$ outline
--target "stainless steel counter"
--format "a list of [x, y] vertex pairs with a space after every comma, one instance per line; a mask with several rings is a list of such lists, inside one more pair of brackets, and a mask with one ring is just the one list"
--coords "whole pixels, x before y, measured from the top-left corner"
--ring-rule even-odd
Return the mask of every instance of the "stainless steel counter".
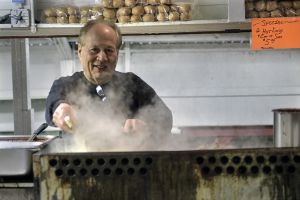
[[0, 199], [3, 200], [34, 200], [34, 184], [32, 183], [0, 183]]

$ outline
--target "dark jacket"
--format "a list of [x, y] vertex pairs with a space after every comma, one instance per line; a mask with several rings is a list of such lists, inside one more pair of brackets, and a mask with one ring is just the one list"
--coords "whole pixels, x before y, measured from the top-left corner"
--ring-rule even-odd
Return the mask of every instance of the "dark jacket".
[[107, 98], [103, 103], [96, 91], [97, 85], [92, 84], [84, 77], [83, 72], [75, 72], [72, 76], [62, 77], [54, 81], [46, 101], [46, 120], [48, 124], [54, 126], [52, 119], [53, 114], [58, 105], [62, 102], [66, 102], [80, 109], [86, 107], [96, 106], [92, 110], [98, 113], [102, 116], [118, 121], [123, 126], [126, 119], [135, 118], [143, 120], [148, 124], [151, 131], [170, 132], [172, 125], [172, 113], [152, 88], [140, 78], [136, 75], [132, 73], [123, 73], [115, 71], [111, 81], [101, 86]]

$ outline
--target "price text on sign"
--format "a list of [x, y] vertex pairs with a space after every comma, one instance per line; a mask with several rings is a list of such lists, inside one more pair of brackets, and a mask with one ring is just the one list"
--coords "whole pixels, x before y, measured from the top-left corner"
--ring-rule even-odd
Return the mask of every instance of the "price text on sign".
[[300, 48], [300, 17], [291, 17], [287, 18], [263, 18], [257, 19], [259, 18], [252, 19], [252, 49], [258, 50], [261, 49], [271, 49], [294, 48]]

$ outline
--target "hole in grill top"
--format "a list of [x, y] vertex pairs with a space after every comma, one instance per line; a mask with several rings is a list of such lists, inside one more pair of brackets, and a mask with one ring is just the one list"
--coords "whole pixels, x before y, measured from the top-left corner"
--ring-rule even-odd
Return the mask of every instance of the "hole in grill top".
[[147, 165], [151, 165], [153, 161], [151, 157], [147, 157], [145, 160], [145, 162]]
[[294, 162], [296, 163], [300, 163], [300, 156], [299, 155], [295, 155], [294, 158]]
[[247, 156], [244, 158], [244, 162], [247, 164], [251, 164], [253, 160], [251, 156]]
[[100, 166], [105, 164], [105, 160], [102, 158], [101, 158], [97, 160], [98, 165], [100, 165]]
[[258, 174], [259, 170], [260, 169], [256, 166], [252, 166], [250, 170], [251, 170], [251, 173], [256, 174]]
[[264, 166], [263, 168], [263, 172], [266, 174], [270, 174], [271, 170], [272, 169], [268, 166]]
[[264, 163], [265, 159], [263, 156], [257, 156], [256, 161], [258, 161], [256, 162], [260, 164]]
[[73, 163], [75, 166], [79, 166], [81, 164], [81, 160], [79, 159], [75, 159], [74, 161], [73, 159]]
[[288, 166], [287, 171], [289, 173], [293, 173], [297, 170], [296, 169], [293, 165], [289, 165], [291, 166]]
[[130, 161], [126, 158], [123, 158], [121, 161], [121, 162], [123, 165], [127, 165], [129, 162]]
[[204, 158], [202, 157], [197, 157], [196, 159], [198, 164], [201, 164], [199, 165], [203, 164], [204, 160]]
[[216, 163], [216, 158], [214, 156], [210, 156], [208, 159], [208, 162], [212, 164]]
[[123, 174], [123, 170], [121, 168], [117, 168], [115, 171], [116, 175], [122, 175]]
[[283, 167], [281, 166], [275, 166], [275, 171], [279, 174], [281, 174], [283, 171]]
[[69, 160], [67, 159], [62, 159], [61, 164], [64, 166], [68, 166], [69, 164]]
[[109, 161], [110, 165], [112, 165], [112, 166], [116, 164], [117, 162], [118, 161], [114, 158], [111, 158]]
[[214, 172], [218, 175], [222, 173], [222, 168], [218, 166], [216, 168], [215, 166]]
[[272, 164], [277, 162], [277, 157], [273, 155], [269, 157], [269, 162], [272, 163]]
[[86, 165], [89, 166], [93, 164], [93, 160], [89, 158], [85, 160]]
[[98, 176], [99, 174], [99, 170], [96, 168], [95, 168], [91, 170], [91, 174], [94, 176]]
[[226, 164], [227, 164], [229, 160], [228, 157], [224, 156], [223, 155], [220, 159], [221, 163], [225, 165]]
[[209, 174], [210, 170], [210, 168], [206, 166], [205, 166], [201, 169], [202, 173], [202, 174], [206, 175]]
[[239, 164], [241, 160], [242, 159], [238, 156], [235, 156], [232, 158], [232, 162], [235, 164]]
[[241, 174], [245, 174], [247, 172], [247, 168], [244, 166], [240, 166], [238, 169], [238, 173]]
[[145, 175], [147, 173], [147, 169], [145, 168], [141, 168], [139, 171], [141, 175]]
[[103, 171], [104, 174], [106, 175], [110, 175], [111, 174], [111, 170], [109, 168], [105, 168]]
[[281, 157], [281, 162], [284, 163], [288, 163], [289, 161], [289, 157], [286, 155]]
[[79, 172], [81, 176], [85, 176], [87, 174], [87, 170], [83, 168], [82, 169], [81, 168]]
[[127, 171], [127, 172], [129, 175], [133, 175], [135, 171], [133, 168], [129, 168]]
[[140, 158], [134, 158], [133, 163], [135, 165], [139, 165], [141, 162]]
[[50, 161], [49, 159], [49, 164], [51, 167], [55, 167], [57, 164], [58, 163], [56, 159], [51, 159]]
[[73, 169], [69, 169], [67, 172], [68, 175], [72, 177], [73, 176], [75, 176], [75, 170]]
[[63, 170], [59, 169], [57, 169], [56, 171], [55, 169], [55, 174], [57, 177], [61, 177], [63, 174]]
[[226, 170], [228, 174], [233, 174], [235, 170], [234, 167], [230, 166], [229, 167], [228, 166]]

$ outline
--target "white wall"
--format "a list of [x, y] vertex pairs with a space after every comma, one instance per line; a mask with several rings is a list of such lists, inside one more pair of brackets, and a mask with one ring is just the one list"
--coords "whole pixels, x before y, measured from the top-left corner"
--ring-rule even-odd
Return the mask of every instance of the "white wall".
[[161, 49], [153, 50], [151, 49], [135, 51], [132, 54], [131, 70], [138, 74], [157, 90], [171, 108], [173, 112], [175, 125], [182, 126], [197, 126], [201, 125], [205, 126], [226, 125], [261, 125], [273, 123], [272, 113], [272, 109], [280, 107], [300, 107], [300, 79], [298, 78], [300, 74], [300, 50], [266, 51], [252, 51], [247, 48], [227, 48], [211, 50], [212, 49], [201, 49], [200, 44], [198, 49]]

